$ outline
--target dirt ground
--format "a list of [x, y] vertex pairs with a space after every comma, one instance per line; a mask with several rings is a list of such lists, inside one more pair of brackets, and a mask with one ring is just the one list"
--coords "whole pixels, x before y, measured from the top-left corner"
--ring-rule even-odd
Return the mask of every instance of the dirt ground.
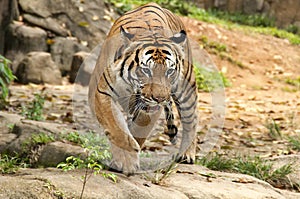
[[[298, 78], [300, 75], [300, 46], [292, 45], [286, 40], [247, 31], [240, 29], [230, 30], [217, 25], [201, 22], [187, 18], [183, 18], [184, 23], [187, 24], [188, 32], [193, 39], [201, 42], [201, 38], [206, 37], [208, 41], [226, 45], [226, 54], [233, 58], [230, 60], [222, 57], [216, 53], [211, 53], [209, 49], [211, 57], [220, 71], [222, 71], [230, 81], [232, 85], [225, 89], [226, 95], [226, 110], [225, 121], [220, 144], [221, 149], [225, 152], [231, 152], [237, 154], [259, 155], [267, 157], [283, 154], [297, 153], [288, 147], [287, 137], [300, 133], [300, 88], [286, 84], [286, 80], [290, 78]], [[280, 128], [278, 135], [270, 134], [270, 126], [275, 126], [273, 122]], [[200, 115], [207, 119], [207, 115], [203, 114], [200, 109]], [[203, 93], [204, 99], [208, 99], [207, 94]]]

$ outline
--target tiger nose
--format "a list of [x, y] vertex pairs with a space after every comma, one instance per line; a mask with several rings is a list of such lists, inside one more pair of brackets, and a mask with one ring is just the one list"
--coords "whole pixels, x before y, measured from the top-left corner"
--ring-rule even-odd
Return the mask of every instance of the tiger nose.
[[152, 96], [152, 99], [157, 102], [160, 103], [166, 100], [166, 98], [162, 96]]

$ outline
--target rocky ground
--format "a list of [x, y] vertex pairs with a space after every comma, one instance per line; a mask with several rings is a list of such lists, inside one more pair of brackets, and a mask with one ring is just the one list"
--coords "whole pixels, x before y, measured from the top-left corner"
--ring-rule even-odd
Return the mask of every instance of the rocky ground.
[[[223, 27], [186, 18], [182, 19], [188, 26], [188, 31], [192, 38], [204, 46], [219, 69], [228, 78], [232, 85], [226, 88], [226, 112], [224, 124], [216, 149], [221, 153], [231, 155], [241, 154], [248, 155], [257, 155], [267, 158], [274, 158], [279, 157], [285, 160], [291, 156], [297, 167], [300, 154], [289, 146], [288, 136], [294, 136], [300, 133], [300, 88], [287, 84], [286, 80], [290, 78], [296, 78], [300, 76], [300, 46], [291, 45], [288, 41], [239, 29], [229, 30]], [[159, 198], [163, 195], [167, 198], [299, 198], [300, 194], [295, 191], [277, 189], [267, 183], [245, 175], [212, 171], [200, 166], [179, 165], [170, 176], [159, 185], [151, 183], [151, 179], [155, 179], [155, 174], [141, 175], [136, 175], [129, 178], [117, 173], [119, 182], [115, 183], [99, 175], [91, 177], [86, 186], [84, 198]], [[18, 146], [20, 139], [26, 139], [32, 131], [37, 132], [41, 131], [59, 133], [66, 131], [70, 131], [76, 127], [76, 123], [73, 122], [72, 99], [74, 95], [74, 87], [65, 78], [60, 86], [28, 84], [23, 86], [13, 82], [11, 86], [10, 106], [7, 111], [0, 113], [1, 128], [0, 147], [14, 147]], [[78, 198], [82, 185], [81, 176], [84, 175], [84, 171], [66, 173], [51, 167], [50, 169], [23, 169], [13, 175], [0, 175], [0, 198], [63, 198]], [[46, 121], [42, 123], [23, 120], [7, 113], [16, 114], [21, 114], [21, 106], [26, 104], [34, 98], [33, 94], [42, 92], [45, 97], [44, 114]], [[211, 94], [202, 92], [199, 95], [199, 110], [201, 117], [200, 129], [204, 132], [209, 129], [211, 113]], [[43, 166], [49, 159], [43, 161], [42, 157], [60, 148], [61, 142], [37, 150], [37, 161]], [[226, 46], [226, 50], [221, 54], [204, 43], [203, 35], [207, 36], [208, 42], [214, 42]], [[67, 155], [81, 150], [68, 143], [63, 143], [63, 154]], [[270, 126], [274, 121], [281, 130], [274, 134], [270, 133]], [[80, 120], [88, 123], [90, 119], [84, 111], [80, 115]], [[15, 128], [12, 133], [7, 126], [16, 123], [21, 131]], [[153, 149], [159, 148], [164, 139], [159, 139], [159, 144], [149, 145]], [[299, 171], [294, 179], [300, 179]]]

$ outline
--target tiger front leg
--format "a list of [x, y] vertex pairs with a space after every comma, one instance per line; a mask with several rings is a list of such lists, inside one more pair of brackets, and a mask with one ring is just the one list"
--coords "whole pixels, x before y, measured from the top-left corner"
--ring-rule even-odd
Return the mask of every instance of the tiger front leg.
[[139, 169], [139, 157], [140, 147], [139, 145], [130, 133], [126, 122], [123, 114], [119, 108], [115, 103], [110, 96], [100, 93], [95, 93], [95, 110], [96, 116], [99, 122], [105, 130], [105, 132], [109, 139], [111, 144], [112, 159], [111, 164], [111, 168], [122, 172], [127, 175], [132, 174]]
[[178, 159], [187, 163], [194, 163], [195, 161], [197, 141], [196, 134], [196, 128], [198, 123], [197, 104], [197, 94], [196, 89], [193, 85], [188, 85], [186, 89], [178, 96], [177, 95], [175, 99], [178, 111], [179, 111], [180, 119], [182, 126], [182, 138], [180, 147], [179, 151], [179, 155]]

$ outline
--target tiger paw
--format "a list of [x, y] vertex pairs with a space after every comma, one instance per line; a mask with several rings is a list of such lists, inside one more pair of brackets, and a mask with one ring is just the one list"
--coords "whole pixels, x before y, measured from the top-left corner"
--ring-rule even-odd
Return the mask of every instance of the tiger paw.
[[113, 158], [110, 164], [110, 168], [111, 168], [120, 172], [122, 172], [126, 175], [131, 175], [135, 173], [139, 168], [140, 167], [139, 160], [139, 154], [138, 152], [134, 150], [132, 151], [128, 151], [123, 149], [116, 146], [112, 147], [112, 152]]
[[182, 154], [182, 153], [177, 156], [177, 159], [176, 157], [177, 162], [190, 164], [194, 164], [196, 155], [196, 148], [195, 141], [193, 141], [189, 148], [185, 151], [186, 152]]

